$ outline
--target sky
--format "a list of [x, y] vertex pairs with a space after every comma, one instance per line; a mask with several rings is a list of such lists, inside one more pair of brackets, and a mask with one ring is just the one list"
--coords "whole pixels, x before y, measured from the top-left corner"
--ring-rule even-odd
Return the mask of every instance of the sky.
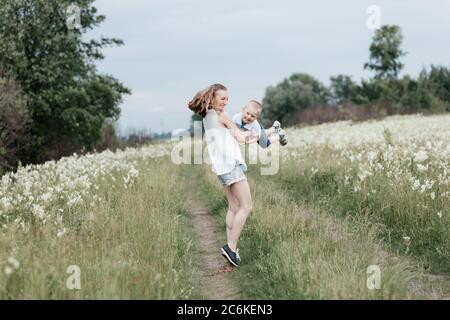
[[[237, 112], [251, 99], [262, 101], [267, 86], [274, 86], [295, 72], [308, 73], [328, 86], [330, 77], [339, 74], [348, 74], [356, 81], [371, 77], [372, 73], [362, 67], [369, 59], [369, 48], [374, 32], [372, 22], [379, 16], [381, 25], [392, 24], [400, 26], [404, 37], [402, 49], [408, 53], [401, 61], [406, 65], [400, 75], [409, 74], [416, 77], [423, 67], [428, 67], [432, 64], [450, 66], [450, 0], [387, 0], [383, 1], [347, 0], [340, 1], [258, 0], [125, 0], [96, 0], [93, 5], [107, 18], [100, 26], [86, 34], [86, 38], [112, 37], [122, 39], [125, 45], [104, 49], [105, 59], [96, 63], [99, 72], [113, 75], [132, 91], [131, 95], [125, 96], [121, 108], [121, 116], [118, 123], [121, 133], [125, 134], [133, 129], [157, 133], [189, 127], [192, 113], [186, 105], [196, 92], [214, 83], [224, 84], [228, 89], [230, 98], [227, 112], [231, 114]], [[368, 8], [374, 5], [379, 9], [379, 15]]]

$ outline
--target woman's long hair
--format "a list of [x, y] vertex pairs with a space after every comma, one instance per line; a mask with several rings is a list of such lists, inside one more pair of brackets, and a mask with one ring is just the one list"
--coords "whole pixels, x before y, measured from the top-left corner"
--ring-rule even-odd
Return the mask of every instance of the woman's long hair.
[[216, 91], [221, 90], [227, 90], [227, 88], [221, 84], [214, 84], [198, 92], [194, 97], [188, 104], [189, 109], [203, 117], [205, 117], [208, 110], [211, 105], [215, 95]]

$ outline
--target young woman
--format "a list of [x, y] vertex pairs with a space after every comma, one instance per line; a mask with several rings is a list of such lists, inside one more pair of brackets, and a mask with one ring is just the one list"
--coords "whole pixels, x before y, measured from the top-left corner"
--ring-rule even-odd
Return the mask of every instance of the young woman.
[[197, 93], [188, 105], [191, 110], [199, 114], [203, 117], [203, 121], [208, 151], [212, 166], [212, 170], [218, 177], [224, 188], [228, 204], [228, 211], [226, 216], [227, 236], [227, 244], [221, 248], [222, 255], [234, 266], [239, 266], [241, 261], [237, 244], [247, 218], [252, 210], [252, 200], [249, 186], [244, 172], [248, 169], [241, 154], [239, 143], [248, 143], [252, 140], [251, 132], [244, 132], [239, 130], [228, 115], [224, 110], [228, 102], [228, 93], [226, 87], [220, 84], [214, 84]]

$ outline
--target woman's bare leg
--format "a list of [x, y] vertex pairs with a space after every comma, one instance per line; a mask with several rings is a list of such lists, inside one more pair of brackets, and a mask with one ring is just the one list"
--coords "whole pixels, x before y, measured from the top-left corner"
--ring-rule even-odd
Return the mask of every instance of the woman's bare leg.
[[233, 221], [238, 209], [238, 201], [237, 199], [232, 192], [230, 186], [225, 186], [225, 191], [227, 199], [228, 205], [228, 209], [226, 217], [226, 225], [227, 231], [226, 229], [227, 238], [227, 242], [229, 239], [231, 230], [233, 225]]
[[232, 221], [232, 227], [229, 234], [228, 241], [228, 246], [232, 249], [230, 250], [236, 251], [239, 238], [245, 224], [246, 220], [248, 216], [252, 210], [252, 200], [249, 186], [247, 180], [242, 180], [231, 185], [230, 189], [232, 193], [238, 201], [238, 209], [236, 212]]

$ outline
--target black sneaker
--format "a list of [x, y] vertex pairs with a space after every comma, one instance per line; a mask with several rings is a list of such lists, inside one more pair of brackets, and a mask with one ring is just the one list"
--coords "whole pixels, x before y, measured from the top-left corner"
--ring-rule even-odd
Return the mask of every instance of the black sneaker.
[[229, 247], [227, 243], [226, 245], [221, 248], [222, 254], [231, 264], [237, 267], [239, 266], [241, 262], [239, 254], [239, 249], [236, 250], [236, 252], [232, 251]]

